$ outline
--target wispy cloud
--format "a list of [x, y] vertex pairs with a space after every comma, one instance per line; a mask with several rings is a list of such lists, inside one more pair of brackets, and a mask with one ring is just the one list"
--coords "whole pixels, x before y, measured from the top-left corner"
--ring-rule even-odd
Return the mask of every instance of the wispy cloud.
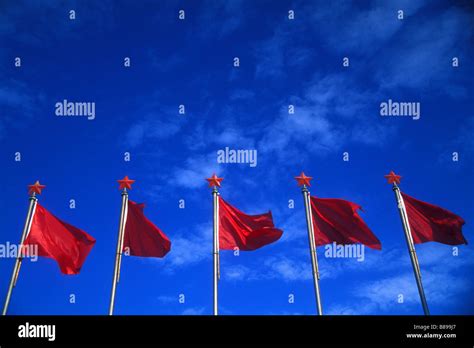
[[132, 148], [136, 147], [147, 141], [158, 141], [167, 139], [175, 135], [179, 131], [182, 123], [174, 113], [165, 120], [161, 119], [157, 119], [157, 115], [151, 115], [140, 121], [132, 125], [125, 136], [125, 143]]
[[202, 10], [197, 15], [199, 23], [206, 23], [205, 27], [200, 26], [200, 30], [192, 32], [195, 34], [197, 33], [201, 38], [209, 40], [213, 37], [216, 37], [220, 39], [233, 33], [242, 25], [242, 21], [245, 19], [243, 3], [242, 0], [232, 0], [223, 2], [217, 1], [207, 0], [202, 3]]
[[[369, 93], [365, 91], [357, 91], [354, 80], [341, 74], [330, 74], [324, 77], [317, 74], [301, 94], [290, 99], [287, 105], [281, 108], [277, 120], [269, 124], [263, 137], [258, 144], [262, 152], [273, 152], [281, 162], [291, 165], [301, 156], [294, 156], [299, 153], [322, 156], [328, 153], [337, 151], [349, 143], [361, 143], [369, 145], [380, 145], [386, 142], [395, 131], [394, 127], [382, 125], [378, 113], [373, 111], [377, 101], [378, 93]], [[288, 104], [293, 104], [295, 108], [294, 114], [288, 114]]]
[[157, 299], [160, 303], [167, 304], [176, 303], [178, 302], [178, 298], [174, 296], [168, 296], [162, 295], [164, 296], [158, 296]]
[[163, 269], [171, 273], [175, 272], [177, 268], [191, 266], [211, 257], [211, 251], [210, 247], [212, 244], [212, 226], [209, 222], [198, 226], [187, 232], [174, 236], [172, 249], [163, 262], [165, 263]]
[[258, 62], [255, 71], [256, 78], [264, 79], [267, 78], [275, 78], [282, 77], [285, 73], [284, 67], [285, 63], [284, 46], [286, 45], [287, 37], [287, 33], [282, 29], [278, 29], [271, 38], [265, 40], [255, 47], [255, 55]]
[[[393, 270], [380, 280], [369, 281], [362, 284], [351, 293], [355, 298], [350, 305], [339, 305], [331, 309], [332, 314], [346, 314], [350, 311], [354, 314], [401, 313], [410, 313], [417, 309], [421, 311], [420, 299], [411, 265], [408, 261], [408, 255], [401, 259], [384, 259], [383, 263], [390, 263], [394, 266]], [[466, 251], [463, 256], [453, 256], [450, 246], [435, 244], [424, 244], [417, 248], [422, 275], [422, 279], [429, 305], [441, 308], [448, 308], [460, 302], [473, 291], [473, 284], [459, 271], [465, 267], [474, 267], [474, 258]], [[399, 296], [403, 296], [403, 302], [399, 302]]]
[[[420, 18], [416, 24], [407, 23], [408, 28], [401, 33], [396, 45], [392, 45], [384, 51], [383, 59], [385, 62], [384, 66], [377, 71], [376, 77], [380, 82], [382, 88], [393, 90], [395, 88], [413, 88], [433, 91], [438, 94], [442, 92], [451, 96], [464, 96], [466, 91], [457, 83], [459, 79], [453, 74], [451, 63], [452, 58], [458, 55], [463, 45], [467, 45], [470, 39], [469, 34], [474, 26], [468, 15], [455, 8], [436, 15], [436, 19], [431, 16], [427, 18]], [[401, 51], [405, 52], [402, 56], [396, 53]], [[465, 67], [471, 71], [473, 68]], [[456, 40], [451, 39], [456, 36]], [[458, 58], [463, 60], [463, 56]]]
[[222, 176], [225, 168], [217, 163], [217, 153], [209, 153], [211, 154], [193, 157], [187, 159], [182, 167], [176, 168], [172, 175], [177, 185], [190, 189], [193, 189], [205, 186], [207, 183], [204, 179], [210, 177], [214, 172]]
[[278, 258], [270, 258], [264, 261], [264, 265], [269, 268], [269, 274], [271, 278], [275, 278], [280, 277], [286, 281], [296, 281], [307, 280], [312, 278], [312, 274], [311, 267], [308, 267], [308, 264], [291, 259], [287, 257], [280, 257]]
[[[346, 314], [411, 313], [419, 307], [419, 296], [407, 250], [402, 249], [390, 249], [382, 252], [366, 250], [364, 262], [359, 262], [354, 259], [337, 259], [325, 258], [323, 248], [318, 248], [321, 285], [336, 278], [350, 277], [357, 273], [362, 277], [367, 274], [377, 274], [381, 279], [355, 283], [348, 295], [351, 300], [346, 303], [330, 304], [326, 313], [331, 314]], [[467, 250], [461, 250], [460, 256], [453, 256], [451, 248], [444, 245], [424, 244], [417, 248], [422, 272], [425, 291], [431, 305], [446, 308], [454, 306], [472, 291], [472, 284], [461, 272], [465, 267], [474, 267], [474, 259]], [[280, 280], [286, 282], [308, 282], [313, 279], [308, 249], [304, 248], [293, 248], [291, 257], [284, 255], [259, 258], [252, 267], [238, 264], [224, 266], [223, 280], [236, 282], [251, 281]], [[404, 299], [399, 303], [400, 295]]]
[[[96, 36], [110, 30], [116, 26], [116, 18], [114, 14], [115, 2], [109, 0], [105, 0], [100, 2], [92, 2], [84, 6], [79, 2], [72, 1], [66, 7], [64, 1], [46, 0], [39, 2], [29, 0], [20, 2], [11, 2], [7, 5], [2, 4], [2, 13], [0, 16], [0, 36], [3, 36], [7, 41], [13, 38], [17, 42], [28, 45], [38, 47], [48, 47], [65, 38], [79, 38], [84, 35], [92, 35]], [[70, 20], [69, 16], [70, 9], [76, 11], [76, 20]], [[26, 26], [21, 24], [25, 22], [25, 18], [31, 19]]]
[[181, 314], [184, 315], [201, 315], [205, 314], [206, 310], [206, 308], [204, 307], [191, 307], [193, 308], [188, 308], [184, 310]]
[[233, 90], [230, 95], [230, 100], [233, 101], [245, 101], [251, 99], [255, 97], [255, 92], [251, 90], [247, 89], [235, 89], [237, 90]]
[[[446, 12], [437, 14], [439, 21], [435, 21], [419, 12], [426, 5], [426, 1], [404, 1], [393, 4], [374, 1], [366, 11], [348, 2], [334, 4], [328, 3], [318, 7], [317, 11], [312, 11], [313, 5], [301, 2], [297, 4], [297, 15], [295, 21], [281, 21], [272, 36], [261, 41], [255, 48], [256, 68], [256, 79], [271, 78], [285, 79], [291, 65], [302, 67], [307, 66], [311, 60], [305, 59], [313, 54], [307, 49], [315, 39], [310, 35], [297, 35], [302, 26], [313, 33], [320, 41], [326, 43], [324, 47], [333, 59], [342, 61], [342, 56], [349, 56], [352, 62], [351, 67], [343, 72], [327, 69], [323, 75], [318, 68], [313, 77], [282, 106], [276, 121], [271, 122], [265, 129], [265, 134], [258, 144], [261, 152], [273, 152], [282, 163], [291, 165], [299, 158], [298, 153], [321, 156], [340, 149], [350, 143], [359, 143], [371, 146], [384, 146], [397, 136], [397, 125], [382, 121], [378, 114], [379, 103], [397, 88], [420, 88], [437, 93], [442, 92], [451, 96], [461, 95], [463, 88], [458, 83], [465, 78], [453, 76], [450, 60], [460, 49], [460, 45], [467, 45], [469, 35], [474, 24], [466, 22], [468, 15], [455, 7]], [[370, 60], [370, 64], [359, 64], [359, 53], [377, 52], [377, 62]], [[373, 84], [361, 89], [358, 82], [360, 78], [372, 80]], [[295, 115], [288, 114], [287, 104], [295, 104]], [[403, 10], [405, 18], [401, 21], [397, 17], [397, 10]], [[414, 24], [411, 20], [415, 15], [421, 19]], [[312, 14], [308, 16], [298, 15], [302, 12]], [[290, 56], [289, 52], [301, 52]]]
[[223, 279], [229, 280], [231, 281], [235, 281], [254, 278], [253, 277], [255, 276], [250, 268], [243, 265], [228, 265], [230, 266], [226, 266], [223, 270]]
[[40, 92], [32, 90], [25, 84], [19, 81], [4, 79], [3, 84], [0, 88], [0, 106], [2, 109], [2, 114], [0, 120], [0, 137], [2, 133], [2, 130], [5, 131], [10, 128], [16, 128], [25, 126], [35, 115], [40, 107], [44, 104], [44, 95]]

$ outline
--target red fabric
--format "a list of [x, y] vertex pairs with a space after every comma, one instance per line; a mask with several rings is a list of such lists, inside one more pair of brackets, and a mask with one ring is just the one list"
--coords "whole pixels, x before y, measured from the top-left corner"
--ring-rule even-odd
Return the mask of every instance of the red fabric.
[[350, 244], [361, 243], [373, 249], [381, 250], [381, 243], [361, 218], [357, 211], [362, 208], [356, 204], [346, 200], [310, 197], [316, 245], [318, 246], [328, 244], [335, 242], [338, 244]]
[[462, 227], [465, 222], [461, 217], [449, 211], [442, 208], [416, 199], [401, 192], [406, 209], [413, 240], [417, 244], [431, 241], [435, 241], [441, 243], [451, 245], [468, 244], [462, 233]]
[[128, 199], [128, 211], [124, 237], [124, 251], [128, 251], [130, 255], [146, 257], [163, 257], [170, 251], [171, 243], [167, 236], [145, 216], [143, 211], [145, 206], [144, 204], [138, 204]]
[[37, 204], [30, 232], [23, 245], [38, 245], [38, 255], [56, 260], [62, 273], [70, 275], [79, 273], [86, 258], [95, 243], [95, 239], [82, 230], [71, 225], [59, 219], [52, 214], [39, 204]]
[[283, 231], [274, 227], [271, 212], [257, 215], [248, 215], [242, 212], [219, 197], [219, 248], [223, 250], [232, 250], [236, 247], [240, 250], [244, 250], [248, 251], [257, 249], [263, 246], [277, 241], [281, 236]]

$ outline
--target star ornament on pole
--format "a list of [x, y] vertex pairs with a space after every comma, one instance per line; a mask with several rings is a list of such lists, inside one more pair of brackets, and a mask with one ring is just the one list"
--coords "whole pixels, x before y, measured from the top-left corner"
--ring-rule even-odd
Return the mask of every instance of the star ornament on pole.
[[400, 184], [400, 180], [402, 176], [396, 174], [392, 171], [391, 170], [389, 174], [384, 176], [387, 180], [389, 184], [393, 184], [395, 185]]
[[310, 181], [314, 178], [305, 175], [303, 171], [300, 175], [300, 176], [295, 177], [296, 181], [297, 179], [298, 186], [311, 186]]
[[209, 187], [221, 187], [221, 183], [223, 180], [223, 178], [218, 178], [215, 173], [211, 176], [212, 177], [205, 179], [208, 181], [209, 185]]
[[128, 176], [126, 176], [122, 179], [117, 181], [119, 184], [119, 190], [121, 190], [125, 189], [130, 190], [132, 189], [131, 185], [135, 182], [135, 180], [129, 179]]
[[41, 194], [42, 190], [46, 187], [45, 185], [41, 185], [39, 181], [38, 180], [32, 185], [28, 185], [29, 191], [28, 189], [28, 193], [31, 195], [36, 194]]

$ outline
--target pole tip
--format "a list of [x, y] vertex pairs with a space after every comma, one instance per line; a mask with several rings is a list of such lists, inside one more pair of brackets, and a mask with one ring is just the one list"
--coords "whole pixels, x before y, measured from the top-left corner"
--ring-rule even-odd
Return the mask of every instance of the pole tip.
[[210, 178], [206, 178], [209, 184], [209, 187], [214, 187], [212, 188], [221, 187], [221, 183], [223, 180], [223, 178], [218, 178], [214, 172], [213, 174]]
[[41, 194], [42, 190], [47, 186], [40, 184], [41, 183], [37, 180], [33, 185], [28, 185], [28, 193], [33, 196], [37, 194]]
[[117, 181], [119, 184], [119, 190], [124, 190], [122, 189], [128, 190], [126, 189], [130, 190], [132, 189], [131, 185], [135, 182], [135, 180], [129, 179], [128, 176], [126, 176], [122, 179]]
[[307, 176], [306, 176], [304, 172], [301, 172], [300, 176], [295, 177], [295, 179], [297, 182], [298, 186], [303, 186], [303, 187], [307, 186], [307, 187], [311, 186], [310, 181], [314, 178]]
[[392, 171], [390, 171], [390, 173], [384, 176], [387, 180], [389, 184], [393, 184], [395, 185], [400, 184], [401, 178], [402, 176], [396, 174]]

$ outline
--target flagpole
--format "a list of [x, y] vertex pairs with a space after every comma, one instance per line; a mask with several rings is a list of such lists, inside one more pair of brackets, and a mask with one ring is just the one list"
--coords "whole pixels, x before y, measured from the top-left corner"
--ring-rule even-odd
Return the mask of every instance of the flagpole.
[[122, 255], [123, 243], [123, 238], [125, 227], [126, 218], [128, 205], [128, 193], [126, 188], [124, 188], [121, 193], [122, 197], [121, 213], [120, 218], [117, 244], [116, 257], [114, 271], [110, 303], [109, 310], [109, 315], [113, 315], [116, 290], [117, 283], [119, 282], [120, 267]]
[[125, 229], [128, 210], [128, 193], [127, 189], [131, 189], [131, 184], [136, 180], [130, 180], [126, 175], [123, 180], [118, 180], [120, 186], [122, 199], [120, 220], [118, 234], [116, 255], [114, 271], [112, 286], [110, 303], [109, 310], [109, 315], [113, 315], [114, 310], [114, 306], [116, 291], [117, 284], [119, 283], [120, 275], [121, 261], [123, 252], [124, 236]]
[[221, 182], [224, 178], [218, 178], [215, 173], [211, 177], [206, 179], [209, 183], [209, 187], [212, 187], [213, 205], [213, 315], [216, 316], [218, 315], [218, 282], [220, 278], [219, 245], [219, 192], [217, 187], [221, 186]]
[[385, 176], [388, 180], [388, 182], [393, 184], [393, 190], [395, 194], [397, 205], [402, 223], [407, 244], [413, 269], [417, 284], [419, 294], [425, 316], [430, 314], [421, 278], [421, 272], [417, 256], [409, 223], [405, 205], [404, 201], [397, 183], [400, 183], [401, 176], [397, 175], [392, 171], [390, 174]]
[[302, 185], [302, 191], [304, 199], [307, 227], [309, 244], [312, 264], [312, 269], [315, 295], [317, 304], [317, 314], [322, 316], [322, 307], [320, 294], [319, 281], [320, 277], [318, 264], [317, 253], [314, 235], [314, 229], [311, 210], [310, 205], [310, 194], [308, 189], [306, 185]]
[[216, 186], [214, 186], [212, 191], [213, 199], [213, 261], [214, 266], [213, 279], [213, 289], [214, 293], [213, 308], [213, 313], [216, 317], [218, 314], [218, 291], [219, 269], [219, 210], [218, 191]]
[[30, 191], [28, 212], [26, 217], [25, 222], [20, 241], [20, 246], [15, 263], [12, 274], [8, 290], [3, 309], [2, 315], [6, 315], [7, 313], [13, 289], [16, 285], [20, 270], [23, 258], [22, 256], [23, 244], [28, 235], [30, 231], [33, 218], [38, 200], [36, 193], [40, 194], [42, 189], [46, 186], [40, 185], [38, 181], [33, 185], [29, 185]]

